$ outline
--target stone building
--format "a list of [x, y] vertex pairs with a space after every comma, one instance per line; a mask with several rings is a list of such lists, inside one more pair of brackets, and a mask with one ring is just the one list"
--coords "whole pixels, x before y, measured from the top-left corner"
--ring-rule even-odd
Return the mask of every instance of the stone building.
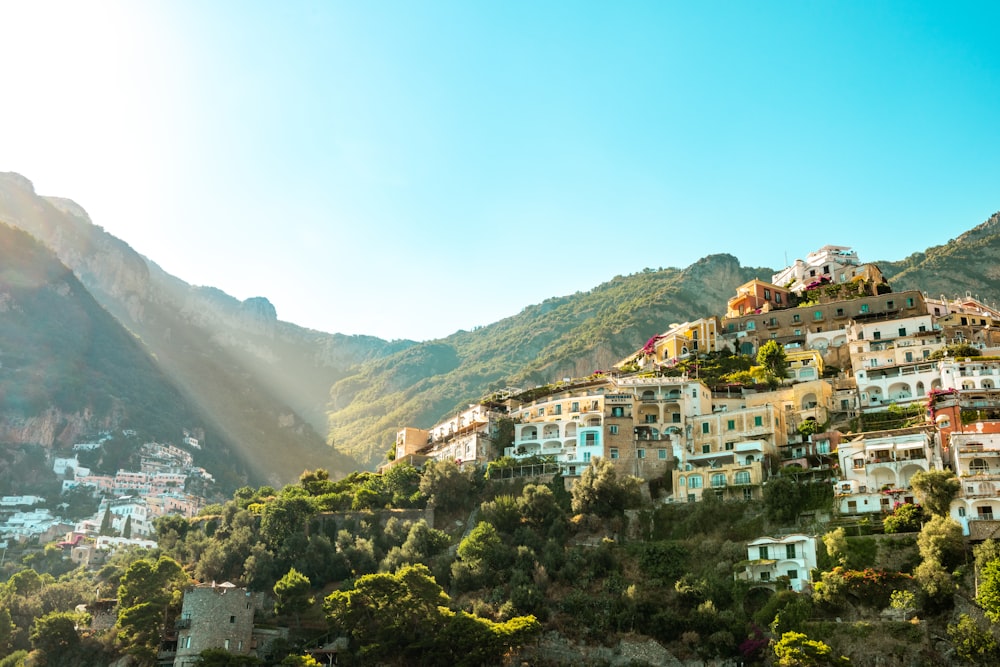
[[215, 583], [188, 587], [184, 593], [181, 615], [176, 622], [178, 632], [176, 656], [173, 663], [174, 667], [187, 667], [197, 664], [201, 651], [210, 648], [219, 648], [238, 655], [252, 655], [254, 650], [253, 639], [254, 618], [257, 604], [256, 596], [248, 590], [227, 582], [216, 585]]

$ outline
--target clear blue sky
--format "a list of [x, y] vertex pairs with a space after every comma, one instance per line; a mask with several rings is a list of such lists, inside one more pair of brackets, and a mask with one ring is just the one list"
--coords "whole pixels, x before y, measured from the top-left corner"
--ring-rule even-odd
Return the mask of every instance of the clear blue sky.
[[710, 253], [731, 252], [745, 264], [778, 267], [826, 244], [851, 245], [864, 260], [892, 260], [949, 240], [1000, 210], [1000, 2], [807, 2], [270, 2], [194, 0], [77, 2], [0, 0], [0, 59], [5, 63], [0, 118], [0, 169], [25, 174], [41, 194], [70, 197], [87, 209], [95, 222], [188, 283], [215, 286], [239, 298], [267, 296], [281, 319], [328, 332], [428, 339], [496, 321], [551, 296], [587, 290], [616, 275], [665, 266], [683, 267]]

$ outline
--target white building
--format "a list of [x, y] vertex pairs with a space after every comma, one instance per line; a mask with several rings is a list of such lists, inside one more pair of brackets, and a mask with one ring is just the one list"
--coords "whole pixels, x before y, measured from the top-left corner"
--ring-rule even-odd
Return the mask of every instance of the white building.
[[909, 485], [913, 474], [943, 467], [940, 455], [932, 429], [922, 427], [865, 434], [850, 442], [841, 442], [838, 448], [840, 479], [836, 484], [837, 507], [841, 513], [850, 514], [891, 511], [896, 502], [914, 502], [914, 497]]
[[961, 483], [960, 489], [950, 508], [950, 516], [963, 525], [964, 532], [968, 536], [970, 521], [1000, 519], [1000, 434], [974, 433], [953, 433], [949, 437], [950, 444], [951, 464]]
[[761, 537], [748, 543], [747, 548], [747, 561], [741, 564], [742, 569], [737, 568], [735, 579], [752, 582], [769, 587], [774, 587], [776, 583], [786, 578], [791, 589], [800, 592], [806, 589], [812, 581], [811, 571], [817, 567], [816, 553], [817, 537], [801, 534], [791, 534], [781, 537]]
[[854, 276], [861, 265], [856, 252], [849, 247], [828, 245], [806, 255], [806, 260], [796, 259], [794, 263], [772, 276], [771, 283], [789, 289], [794, 292], [800, 292], [811, 283], [821, 279], [834, 283], [845, 282]]
[[853, 370], [858, 389], [862, 410], [882, 410], [892, 403], [902, 405], [925, 398], [929, 390], [942, 387], [938, 363], [930, 360], [931, 354], [945, 346], [945, 341], [928, 314], [898, 319], [855, 320], [847, 329], [847, 337]]

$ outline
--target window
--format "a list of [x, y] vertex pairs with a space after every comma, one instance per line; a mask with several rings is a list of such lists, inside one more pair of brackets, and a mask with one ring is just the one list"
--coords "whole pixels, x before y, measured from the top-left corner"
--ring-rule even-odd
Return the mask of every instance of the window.
[[845, 313], [843, 308], [837, 308], [836, 311], [836, 316], [839, 317], [843, 317]]
[[734, 483], [738, 485], [743, 485], [750, 484], [751, 479], [749, 471], [736, 471], [734, 479]]
[[680, 413], [672, 413], [672, 423], [680, 423], [681, 421], [681, 417]]
[[795, 569], [790, 569], [786, 572], [787, 576], [790, 580], [794, 580], [798, 579], [797, 570]]
[[229, 623], [234, 624], [236, 620], [236, 619], [235, 615], [232, 615], [231, 614]]
[[702, 433], [705, 434], [709, 434], [710, 432], [710, 426], [708, 422], [703, 422], [702, 425]]
[[610, 425], [609, 428], [609, 432], [611, 435], [615, 435], [619, 434], [618, 425]]
[[775, 303], [780, 304], [782, 303], [782, 297], [781, 293], [776, 292], [775, 295]]
[[612, 417], [624, 417], [624, 408], [620, 406], [612, 407]]
[[544, 416], [545, 412], [545, 408], [543, 407], [541, 407], [537, 409], [537, 415], [540, 416]]
[[770, 573], [768, 572], [761, 572], [760, 576], [760, 580], [763, 581], [769, 581], [770, 579]]
[[571, 412], [579, 412], [579, 403], [574, 401], [571, 405]]
[[709, 445], [703, 445], [702, 448], [702, 452], [703, 454], [707, 454], [711, 452], [711, 446]]
[[902, 336], [906, 336], [906, 328], [901, 326], [898, 330], [898, 335], [902, 337]]
[[869, 313], [869, 304], [861, 304], [860, 308], [860, 312], [861, 314], [865, 314]]
[[667, 450], [662, 448], [657, 450], [658, 459], [662, 460], [666, 460], [667, 456]]
[[993, 518], [992, 506], [981, 506], [977, 508], [978, 510], [978, 514], [980, 519], [992, 520]]
[[702, 479], [701, 475], [690, 475], [688, 478], [688, 488], [702, 488]]
[[888, 310], [892, 310], [894, 307], [894, 301], [892, 300], [888, 300], [886, 304], [887, 311]]
[[801, 319], [799, 314], [794, 314], [792, 318], [792, 320], [795, 324], [796, 323], [800, 322]]
[[727, 430], [731, 430], [730, 431], [735, 429], [735, 420], [727, 420]]
[[873, 334], [873, 339], [876, 340], [880, 340], [881, 338], [881, 336], [880, 331], [875, 331]]
[[914, 306], [914, 298], [910, 297], [908, 298], [907, 298], [905, 303], [907, 308], [913, 308]]
[[766, 288], [765, 288], [763, 292], [764, 292], [764, 299], [766, 300], [770, 300], [771, 296], [770, 290]]
[[591, 453], [589, 452], [585, 452], [583, 458], [584, 462], [589, 462], [591, 459]]
[[768, 322], [769, 326], [777, 326], [777, 321], [776, 317], [771, 317]]
[[754, 419], [754, 426], [757, 427], [761, 427], [762, 425], [762, 416], [755, 416]]
[[611, 448], [610, 451], [610, 458], [614, 460], [619, 458], [619, 452], [618, 448]]
[[594, 432], [588, 432], [583, 434], [584, 440], [584, 446], [593, 446], [597, 444], [597, 434]]
[[714, 488], [720, 488], [726, 486], [726, 479], [725, 474], [721, 473], [716, 473], [711, 476], [711, 486]]
[[830, 440], [821, 440], [817, 442], [816, 450], [818, 454], [830, 454]]
[[796, 558], [796, 550], [794, 544], [786, 544], [786, 558], [792, 559]]
[[645, 459], [645, 449], [637, 449], [637, 458], [640, 459]]
[[749, 331], [755, 330], [755, 322], [751, 320], [748, 320], [746, 324], [746, 330]]
[[743, 501], [749, 501], [753, 500], [753, 490], [750, 488], [743, 488]]
[[769, 559], [769, 550], [768, 546], [758, 546], [759, 554], [759, 560], [765, 560]]
[[814, 319], [817, 320], [821, 320], [823, 317], [823, 312], [820, 310], [816, 310], [818, 311], [814, 311]]
[[227, 639], [224, 639], [224, 644], [223, 648], [228, 651], [230, 647], [230, 641], [227, 637]]
[[561, 414], [562, 410], [562, 405], [558, 404], [554, 406], [554, 414], [558, 415]]
[[645, 415], [645, 423], [656, 423], [656, 415], [654, 414], [649, 414]]
[[724, 447], [726, 451], [732, 451], [734, 448], [734, 442], [726, 442]]

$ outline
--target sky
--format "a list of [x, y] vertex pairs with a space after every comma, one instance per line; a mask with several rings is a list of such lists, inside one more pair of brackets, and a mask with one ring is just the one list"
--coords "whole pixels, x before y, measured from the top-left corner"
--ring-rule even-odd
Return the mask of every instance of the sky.
[[1000, 54], [995, 37], [1000, 3], [901, 1], [538, 2], [159, 0], [0, 0], [0, 171], [16, 171], [32, 181], [38, 193], [74, 199], [99, 225], [188, 284], [214, 286], [239, 299], [266, 296], [284, 321], [332, 333], [427, 340], [489, 324], [548, 298], [590, 289], [614, 277], [662, 267], [685, 267], [711, 253], [731, 253], [746, 266], [781, 267], [827, 244], [852, 246], [863, 261], [895, 260], [958, 236], [1000, 210]]

